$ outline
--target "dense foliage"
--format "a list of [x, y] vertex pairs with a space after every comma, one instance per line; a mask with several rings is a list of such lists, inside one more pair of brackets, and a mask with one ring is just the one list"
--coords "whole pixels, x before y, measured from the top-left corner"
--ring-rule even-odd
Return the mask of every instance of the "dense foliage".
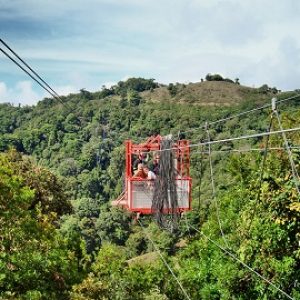
[[[149, 218], [142, 218], [143, 228], [126, 212], [111, 207], [108, 201], [116, 198], [123, 189], [124, 140], [130, 138], [140, 142], [151, 135], [172, 133], [190, 139], [192, 143], [208, 140], [207, 132], [199, 128], [207, 121], [213, 121], [262, 104], [273, 96], [276, 91], [259, 89], [244, 95], [244, 100], [232, 107], [222, 105], [213, 107], [174, 101], [174, 96], [185, 88], [181, 85], [168, 85], [170, 96], [166, 101], [147, 101], [143, 93], [161, 88], [153, 79], [132, 78], [111, 88], [103, 87], [101, 91], [94, 93], [84, 90], [63, 98], [65, 105], [53, 99], [45, 99], [33, 107], [17, 107], [7, 104], [0, 104], [0, 171], [0, 299], [185, 299], [183, 292], [160, 258], [152, 242], [157, 246], [191, 299], [284, 299], [284, 295], [224, 253], [211, 240], [224, 247], [227, 243], [232, 254], [296, 299], [300, 299], [300, 204], [288, 156], [284, 150], [269, 151], [264, 162], [262, 152], [230, 153], [229, 149], [265, 148], [265, 140], [259, 138], [212, 145], [212, 163], [217, 191], [212, 195], [209, 159], [206, 147], [193, 148], [191, 159], [191, 174], [193, 178], [193, 211], [182, 218], [177, 232], [170, 233], [161, 229]], [[226, 120], [209, 127], [210, 138], [216, 140], [264, 131], [269, 127], [270, 111], [266, 109], [260, 112]], [[280, 106], [284, 128], [299, 126], [300, 113], [297, 99]], [[284, 142], [280, 136], [272, 136], [268, 147], [284, 147]], [[296, 146], [300, 140], [299, 133], [289, 133], [289, 143]], [[296, 148], [292, 155], [299, 173], [300, 153]], [[277, 97], [284, 98], [295, 94], [286, 92]], [[279, 129], [275, 118], [272, 129]]]

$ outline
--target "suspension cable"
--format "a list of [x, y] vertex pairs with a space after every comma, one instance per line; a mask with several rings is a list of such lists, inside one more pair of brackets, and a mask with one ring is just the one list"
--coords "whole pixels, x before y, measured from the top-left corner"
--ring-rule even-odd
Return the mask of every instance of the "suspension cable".
[[61, 100], [62, 100], [55, 90], [52, 89], [45, 80], [42, 79], [29, 65], [29, 64], [24, 61], [14, 50], [10, 48], [6, 42], [4, 42], [0, 37], [0, 42], [16, 56], [31, 72], [40, 80], [44, 83], [47, 87], [48, 88]]
[[275, 108], [274, 112], [276, 116], [279, 126], [279, 127], [282, 132], [282, 138], [283, 138], [286, 149], [289, 158], [292, 174], [295, 182], [295, 186], [298, 193], [298, 195], [300, 195], [299, 184], [299, 177], [295, 163], [293, 159], [290, 147], [285, 133], [281, 122], [279, 114], [276, 108]]
[[[217, 218], [220, 231], [225, 244], [228, 249], [229, 247], [229, 246], [226, 238], [223, 231], [220, 216], [220, 212], [218, 200], [216, 193], [216, 191], [214, 179], [213, 169], [211, 153], [211, 144], [208, 144], [208, 154], [209, 158], [210, 174], [211, 180], [212, 194], [213, 200], [215, 204], [216, 208]], [[208, 125], [208, 123], [206, 123], [206, 127], [207, 139], [209, 143], [210, 141], [210, 135]]]
[[75, 109], [71, 109], [63, 100], [54, 89], [51, 88], [49, 84], [40, 77], [23, 59], [14, 51], [1, 39], [0, 38], [0, 42], [16, 56], [32, 73], [32, 74], [27, 70], [18, 62], [10, 55], [3, 49], [0, 46], [0, 51], [30, 77], [54, 98], [58, 100], [62, 105], [66, 107], [72, 112]]
[[[264, 105], [259, 107], [244, 111], [241, 112], [227, 117], [216, 120], [217, 121], [212, 121], [208, 123], [209, 126], [217, 124], [231, 120], [235, 118], [241, 117], [241, 116], [258, 111], [263, 110], [269, 107], [271, 107], [272, 103], [268, 103]], [[281, 103], [295, 99], [300, 97], [300, 93], [297, 93], [296, 95], [286, 98], [279, 100], [277, 100], [278, 105], [280, 103]], [[191, 128], [185, 131], [180, 131], [182, 134], [194, 131], [201, 129], [205, 129], [206, 124], [205, 126], [205, 124], [195, 128]]]
[[[262, 161], [261, 161], [259, 182], [258, 186], [258, 190], [256, 198], [256, 200], [252, 216], [247, 231], [249, 235], [252, 225], [254, 217], [254, 216], [256, 213], [258, 207], [258, 203], [260, 198], [264, 172], [267, 156], [268, 153], [269, 141], [270, 136], [266, 136], [266, 140], [264, 149]], [[272, 111], [270, 118], [270, 123], [268, 129], [269, 133], [272, 127], [272, 126], [274, 111]]]
[[262, 275], [256, 271], [244, 262], [237, 257], [232, 253], [223, 247], [206, 235], [201, 231], [194, 227], [194, 226], [191, 225], [189, 226], [202, 235], [213, 244], [221, 250], [228, 255], [233, 259], [238, 262], [246, 268], [252, 272], [264, 281], [281, 293], [288, 298], [292, 300], [296, 300], [288, 294], [273, 283]]
[[0, 47], [0, 51], [6, 56], [14, 63], [20, 68], [28, 75], [37, 83], [53, 97], [56, 98], [56, 96], [41, 83], [31, 74], [22, 66], [13, 58], [4, 50], [1, 48]]
[[198, 212], [200, 212], [201, 200], [201, 191], [202, 181], [203, 165], [203, 153], [201, 152], [200, 162], [199, 175], [199, 183], [198, 194], [199, 192], [198, 201]]
[[[209, 122], [208, 125], [212, 125], [224, 122], [241, 116], [246, 115], [253, 112], [265, 109], [271, 106], [272, 105], [268, 103], [260, 107], [255, 108], [245, 111], [241, 112], [231, 116], [223, 118], [213, 121]], [[179, 139], [181, 135], [186, 133], [198, 130], [205, 129], [205, 124], [195, 128], [190, 128], [184, 131], [179, 130], [177, 136], [178, 140]], [[279, 100], [277, 100], [277, 104], [280, 104], [287, 101], [293, 100], [300, 97], [300, 93], [290, 97]], [[138, 141], [141, 141], [149, 137], [147, 136], [143, 137], [138, 137], [140, 138], [134, 140]]]
[[[265, 150], [265, 148], [249, 148], [245, 149], [231, 149], [215, 150], [211, 150], [211, 153], [219, 153], [234, 152], [238, 153], [251, 152], [264, 152]], [[270, 147], [269, 146], [268, 151], [274, 150], [272, 151], [281, 150], [286, 150], [286, 148], [284, 147]], [[208, 151], [205, 151], [202, 150], [198, 151], [194, 151], [193, 154], [208, 154]], [[290, 146], [290, 149], [300, 149], [300, 146]], [[192, 157], [191, 159], [193, 159]]]
[[189, 147], [190, 148], [208, 145], [208, 144], [212, 145], [215, 144], [224, 143], [232, 141], [236, 141], [240, 140], [247, 139], [262, 137], [269, 135], [279, 134], [291, 132], [299, 131], [300, 127], [294, 127], [296, 128], [292, 128], [279, 130], [267, 132], [263, 132], [250, 135], [246, 135], [237, 137], [229, 138], [225, 139], [215, 140], [205, 142], [201, 142], [194, 144], [184, 146], [169, 148], [158, 150], [153, 150], [149, 151], [149, 153], [154, 152], [161, 152], [171, 150], [175, 150], [187, 148]]
[[176, 281], [181, 290], [186, 298], [186, 299], [191, 300], [191, 299], [185, 290], [183, 286], [168, 263], [164, 257], [163, 256], [160, 250], [153, 241], [145, 228], [142, 223], [138, 218], [137, 220], [141, 227], [144, 232], [144, 233], [151, 243], [152, 245], [159, 255], [161, 259], [173, 277]]

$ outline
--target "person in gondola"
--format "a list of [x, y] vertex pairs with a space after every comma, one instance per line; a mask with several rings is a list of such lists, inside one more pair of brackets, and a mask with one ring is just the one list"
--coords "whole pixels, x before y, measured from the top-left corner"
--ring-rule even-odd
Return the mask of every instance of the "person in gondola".
[[154, 157], [153, 161], [149, 164], [149, 168], [155, 175], [159, 175], [159, 162], [160, 158], [158, 154], [155, 154]]
[[153, 171], [149, 170], [148, 166], [144, 166], [144, 171], [146, 175], [147, 173], [147, 183], [148, 189], [153, 190], [154, 186], [154, 181], [155, 181], [157, 177]]
[[133, 178], [147, 179], [148, 178], [148, 174], [145, 172], [143, 163], [139, 163], [137, 167], [137, 169], [134, 173]]
[[141, 164], [145, 164], [147, 162], [148, 158], [147, 154], [143, 152], [140, 151], [137, 158], [133, 161], [132, 168], [133, 166], [133, 172], [134, 172], [138, 169], [138, 165]]
[[147, 175], [147, 179], [152, 181], [156, 179], [157, 177], [155, 173], [153, 171], [149, 170], [150, 169], [146, 166], [145, 165], [143, 169], [144, 171]]

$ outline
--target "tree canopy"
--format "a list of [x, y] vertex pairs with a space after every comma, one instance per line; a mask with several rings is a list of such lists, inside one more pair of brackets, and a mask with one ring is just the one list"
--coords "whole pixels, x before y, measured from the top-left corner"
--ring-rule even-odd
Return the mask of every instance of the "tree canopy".
[[[299, 250], [300, 214], [299, 196], [295, 187], [296, 183], [282, 137], [273, 135], [269, 140], [269, 148], [265, 157], [262, 151], [229, 152], [233, 150], [265, 149], [266, 140], [259, 138], [211, 145], [211, 158], [206, 148], [191, 148], [192, 206], [193, 210], [182, 217], [177, 232], [163, 230], [149, 217], [141, 218], [142, 228], [128, 212], [110, 207], [110, 200], [115, 199], [122, 192], [124, 185], [124, 140], [142, 141], [155, 134], [181, 136], [195, 143], [207, 140], [207, 132], [201, 130], [206, 121], [224, 120], [209, 127], [210, 139], [218, 140], [266, 131], [270, 123], [270, 109], [262, 110], [254, 117], [249, 114], [234, 118], [228, 117], [264, 104], [272, 98], [275, 92], [266, 87], [250, 90], [238, 87], [245, 100], [235, 106], [227, 106], [222, 103], [211, 106], [178, 100], [187, 87], [177, 84], [160, 87], [153, 79], [131, 78], [110, 88], [103, 87], [101, 91], [93, 93], [83, 89], [78, 93], [63, 98], [68, 107], [52, 99], [45, 99], [33, 107], [17, 107], [7, 104], [0, 105], [0, 299], [180, 299], [186, 299], [174, 276], [179, 280], [191, 299], [284, 299], [284, 295], [224, 252], [211, 241], [228, 250], [236, 257], [295, 299], [300, 299], [300, 254]], [[283, 128], [297, 127], [300, 117], [298, 102], [296, 98], [280, 108]], [[299, 174], [299, 132], [287, 133], [296, 168]], [[294, 97], [296, 93], [278, 94], [279, 99]], [[211, 165], [216, 188], [214, 196], [211, 185]], [[160, 258], [160, 254], [173, 271], [173, 276]], [[157, 92], [163, 101], [154, 101], [152, 97]], [[272, 120], [272, 130], [280, 129], [278, 123]], [[206, 80], [221, 80], [216, 74]], [[227, 87], [236, 86], [230, 82]]]

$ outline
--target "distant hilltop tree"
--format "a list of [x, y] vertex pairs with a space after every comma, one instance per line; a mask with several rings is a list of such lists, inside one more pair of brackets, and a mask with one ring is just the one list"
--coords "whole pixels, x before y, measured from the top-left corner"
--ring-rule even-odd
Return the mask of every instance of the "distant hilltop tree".
[[[237, 84], [239, 85], [240, 83], [239, 84], [239, 80], [238, 78], [234, 79], [236, 80], [234, 81], [229, 78], [224, 78], [219, 74], [214, 74], [208, 73], [205, 78], [207, 82], [208, 81], [224, 81]], [[201, 81], [202, 83], [202, 80]]]
[[281, 91], [279, 90], [275, 87], [272, 88], [267, 85], [268, 84], [263, 84], [262, 86], [258, 88], [259, 93], [263, 94], [274, 93], [272, 94], [277, 94]]
[[235, 79], [234, 83], [238, 85], [240, 85], [239, 78], [235, 78]]
[[101, 91], [95, 93], [98, 99], [102, 99], [108, 96], [115, 95], [119, 95], [124, 99], [126, 98], [129, 91], [142, 92], [148, 90], [153, 91], [153, 89], [157, 88], [161, 85], [155, 82], [155, 79], [151, 79], [137, 78], [132, 77], [125, 81], [119, 81], [118, 84], [111, 86], [113, 87], [107, 88], [104, 84], [103, 86], [102, 84]]
[[178, 85], [174, 85], [173, 83], [170, 83], [167, 88], [172, 98], [173, 97], [177, 94], [178, 91], [177, 86]]
[[112, 86], [115, 93], [121, 95], [125, 93], [129, 90], [134, 90], [132, 91], [140, 92], [148, 90], [153, 90], [153, 89], [158, 87], [158, 83], [154, 82], [156, 80], [154, 79], [146, 79], [142, 78], [138, 77], [140, 78], [129, 78], [129, 79], [125, 81], [120, 81], [116, 86]]
[[80, 91], [80, 97], [83, 99], [90, 100], [92, 99], [92, 95], [91, 92], [88, 91], [84, 88], [82, 88], [78, 91]]
[[214, 74], [208, 73], [205, 78], [207, 82], [208, 81], [223, 81], [224, 79], [221, 75], [217, 74]]

